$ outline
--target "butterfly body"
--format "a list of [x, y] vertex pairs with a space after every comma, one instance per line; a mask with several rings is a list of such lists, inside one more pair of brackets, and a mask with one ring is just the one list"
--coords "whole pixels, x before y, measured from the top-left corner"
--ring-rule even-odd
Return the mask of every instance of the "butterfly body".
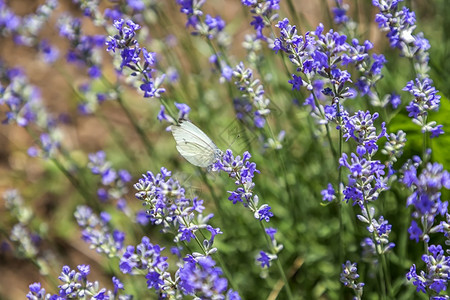
[[193, 165], [201, 167], [210, 167], [222, 154], [222, 152], [207, 135], [196, 126], [187, 120], [180, 120], [179, 124], [170, 126], [172, 133], [176, 142], [176, 148], [183, 157]]

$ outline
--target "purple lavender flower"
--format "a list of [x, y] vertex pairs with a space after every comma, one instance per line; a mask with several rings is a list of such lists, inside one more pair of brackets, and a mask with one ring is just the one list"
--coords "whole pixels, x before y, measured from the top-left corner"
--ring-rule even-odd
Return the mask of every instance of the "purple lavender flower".
[[277, 12], [280, 8], [279, 4], [280, 0], [241, 0], [242, 4], [251, 8], [250, 11], [253, 15], [253, 21], [249, 24], [252, 25], [256, 32], [256, 39], [267, 41], [270, 40], [264, 35], [263, 30], [266, 28], [270, 28], [277, 18], [278, 20], [278, 14]]
[[101, 49], [105, 43], [105, 37], [101, 35], [83, 35], [81, 28], [81, 20], [77, 18], [74, 18], [68, 15], [65, 15], [58, 20], [58, 26], [60, 35], [68, 39], [71, 46], [66, 55], [67, 62], [86, 67], [88, 75], [92, 78], [98, 78], [101, 74], [101, 58], [100, 53]]
[[375, 217], [375, 207], [370, 207], [368, 212], [365, 208], [362, 211], [362, 215], [357, 215], [357, 217], [362, 223], [368, 224], [367, 231], [370, 233], [369, 238], [365, 238], [362, 244], [364, 250], [363, 257], [366, 259], [372, 260], [376, 264], [378, 261], [379, 255], [383, 255], [387, 253], [395, 247], [395, 243], [389, 242], [389, 235], [391, 231], [392, 227], [384, 217], [380, 216], [378, 220]]
[[354, 291], [356, 298], [357, 299], [361, 299], [363, 292], [364, 283], [357, 283], [357, 279], [359, 278], [359, 274], [357, 272], [357, 265], [356, 263], [352, 263], [348, 260], [346, 263], [342, 265], [343, 270], [341, 274], [340, 275], [340, 281], [346, 286], [350, 288]]
[[153, 224], [162, 225], [166, 232], [171, 232], [175, 235], [174, 239], [176, 242], [181, 241], [189, 241], [195, 237], [196, 232], [202, 229], [207, 229], [211, 234], [211, 238], [205, 241], [205, 254], [215, 252], [217, 248], [212, 248], [215, 236], [219, 233], [221, 233], [219, 228], [214, 228], [207, 224], [209, 220], [213, 217], [213, 213], [203, 217], [202, 213], [204, 209], [203, 202], [196, 197], [192, 199], [187, 198], [185, 194], [185, 190], [176, 179], [171, 178], [171, 172], [164, 168], [161, 168], [160, 172], [156, 175], [149, 171], [133, 186], [137, 191], [135, 195], [137, 199], [141, 200], [147, 208], [147, 213], [150, 219]]
[[344, 126], [344, 132], [343, 136], [347, 141], [351, 138], [355, 140], [358, 146], [364, 148], [359, 150], [358, 152], [364, 151], [363, 155], [367, 153], [367, 154], [371, 156], [375, 154], [378, 149], [376, 143], [380, 138], [388, 136], [386, 134], [385, 121], [381, 125], [381, 131], [378, 135], [374, 126], [374, 121], [379, 117], [378, 113], [374, 113], [373, 116], [369, 111], [363, 112], [364, 111], [359, 111], [352, 116], [346, 119]]
[[37, 282], [34, 283], [29, 285], [29, 293], [26, 295], [27, 299], [32, 300], [42, 300], [47, 299], [46, 296], [46, 290], [43, 288], [41, 288], [41, 283]]
[[357, 144], [356, 153], [351, 153], [351, 158], [349, 163], [347, 154], [344, 152], [339, 160], [340, 166], [345, 167], [350, 171], [348, 178], [348, 183], [343, 192], [346, 200], [352, 200], [363, 208], [365, 202], [377, 200], [380, 192], [388, 189], [384, 176], [385, 172], [384, 170], [385, 166], [378, 160], [371, 159], [378, 149], [377, 141], [381, 138], [386, 136], [385, 123], [381, 124], [381, 132], [377, 134], [373, 122], [379, 115], [376, 113], [372, 115], [368, 112], [359, 111], [352, 116], [344, 118], [343, 136], [346, 140], [353, 139]]
[[257, 260], [260, 264], [262, 268], [266, 267], [269, 268], [270, 266], [270, 262], [272, 259], [268, 254], [263, 251], [260, 251], [259, 256], [258, 255]]
[[0, 1], [0, 33], [4, 36], [12, 35], [15, 43], [20, 45], [24, 45], [30, 47], [37, 47], [40, 41], [39, 36], [41, 31], [50, 18], [52, 14], [58, 5], [58, 0], [47, 0], [46, 2], [38, 7], [35, 13], [20, 17], [15, 14], [9, 8], [4, 1]]
[[[387, 31], [387, 37], [389, 38], [391, 46], [400, 49], [403, 55], [412, 57], [414, 55], [423, 57], [424, 53], [418, 53], [414, 54], [419, 48], [414, 49], [414, 43], [416, 39], [412, 34], [415, 29], [415, 14], [406, 7], [399, 9], [398, 3], [403, 0], [373, 0], [372, 4], [380, 9], [380, 13], [377, 14], [375, 19], [382, 31]], [[427, 56], [424, 60], [428, 61], [428, 56]]]
[[250, 162], [249, 160], [251, 156], [249, 152], [245, 152], [242, 157], [239, 156], [235, 157], [230, 149], [228, 149], [219, 161], [217, 161], [213, 166], [214, 171], [220, 170], [228, 173], [230, 177], [235, 179], [235, 184], [239, 187], [233, 191], [227, 191], [232, 195], [228, 198], [235, 204], [241, 202], [244, 206], [249, 208], [254, 214], [255, 218], [268, 221], [273, 215], [270, 211], [270, 206], [264, 204], [258, 207], [259, 200], [258, 196], [253, 194], [253, 189], [254, 185], [253, 180], [255, 173], [259, 173], [254, 162]]
[[[98, 188], [97, 194], [102, 201], [106, 201], [111, 199], [117, 201], [119, 210], [123, 211], [128, 214], [129, 214], [124, 197], [128, 191], [127, 184], [132, 178], [129, 172], [123, 169], [116, 171], [110, 162], [106, 160], [106, 155], [103, 150], [96, 153], [88, 154], [89, 160], [88, 166], [93, 174], [101, 176], [102, 187]], [[119, 206], [120, 202], [124, 204]]]
[[265, 124], [265, 118], [270, 113], [270, 109], [268, 107], [270, 103], [269, 99], [265, 97], [263, 87], [258, 79], [253, 79], [253, 71], [249, 68], [245, 68], [244, 64], [241, 61], [233, 70], [233, 77], [236, 81], [234, 83], [241, 93], [243, 98], [234, 100], [237, 117], [245, 122], [249, 126], [253, 127], [252, 124], [257, 128], [263, 128]]
[[39, 49], [42, 54], [43, 58], [46, 63], [52, 63], [56, 61], [58, 59], [59, 55], [59, 50], [55, 47], [54, 47], [46, 40], [42, 40], [39, 46]]
[[40, 283], [34, 283], [29, 286], [30, 290], [26, 297], [31, 300], [44, 299], [53, 300], [74, 299], [90, 297], [93, 299], [114, 299], [117, 297], [118, 299], [131, 300], [133, 296], [129, 295], [119, 295], [118, 289], [123, 289], [123, 286], [117, 278], [113, 277], [113, 281], [115, 286], [115, 290], [111, 291], [104, 288], [100, 289], [98, 281], [92, 282], [86, 279], [90, 272], [90, 265], [78, 265], [77, 270], [71, 270], [69, 266], [64, 266], [58, 279], [63, 283], [58, 286], [59, 290], [58, 294], [50, 295], [52, 294], [46, 294]]
[[427, 122], [427, 116], [430, 111], [438, 111], [440, 104], [440, 95], [436, 94], [439, 92], [432, 86], [432, 80], [428, 78], [420, 79], [416, 77], [415, 81], [410, 81], [403, 90], [408, 92], [415, 97], [406, 108], [409, 113], [408, 115], [413, 118], [413, 122], [421, 126], [422, 128], [422, 132], [431, 132], [433, 138], [443, 133], [442, 125], [436, 126], [436, 122]]
[[86, 206], [78, 206], [74, 215], [80, 227], [83, 228], [82, 235], [82, 239], [89, 244], [91, 249], [95, 249], [99, 253], [104, 253], [109, 257], [113, 257], [120, 256], [124, 249], [124, 241], [125, 237], [124, 233], [118, 230], [113, 230], [109, 222], [110, 218], [109, 215], [104, 212], [102, 213], [100, 218], [93, 213], [92, 209]]
[[327, 189], [325, 189], [321, 191], [322, 199], [323, 201], [327, 201], [332, 202], [335, 198], [336, 200], [335, 191], [331, 183], [328, 183]]
[[[166, 91], [161, 86], [165, 78], [165, 74], [161, 74], [160, 76], [155, 76], [151, 74], [156, 72], [155, 66], [156, 62], [156, 54], [140, 47], [138, 42], [135, 38], [137, 29], [138, 30], [142, 27], [130, 20], [119, 19], [114, 21], [114, 27], [119, 33], [113, 36], [109, 36], [107, 40], [104, 44], [108, 45], [107, 51], [115, 53], [116, 50], [120, 50], [120, 56], [121, 60], [120, 67], [120, 72], [124, 69], [131, 70], [133, 79], [139, 83], [140, 88], [144, 93], [144, 97], [154, 97], [158, 98]], [[143, 59], [143, 64], [141, 61], [141, 52]]]
[[201, 9], [205, 1], [203, 0], [198, 1], [186, 0], [176, 0], [177, 4], [181, 6], [180, 11], [187, 16], [186, 27], [192, 27], [193, 30], [192, 35], [198, 35], [203, 36], [209, 39], [216, 39], [220, 42], [220, 36], [223, 36], [224, 32], [223, 31], [226, 25], [223, 19], [219, 16], [213, 17], [207, 14], [205, 18], [203, 18], [203, 13]]
[[133, 275], [142, 274], [141, 270], [146, 272], [147, 285], [149, 289], [154, 288], [154, 289], [163, 291], [167, 288], [171, 288], [170, 285], [165, 287], [165, 279], [170, 279], [170, 275], [167, 271], [169, 265], [166, 261], [167, 257], [161, 255], [161, 252], [165, 249], [156, 244], [154, 246], [148, 237], [144, 236], [140, 244], [135, 247], [133, 246], [127, 246], [126, 250], [121, 258], [119, 266], [121, 271], [126, 274], [131, 274]]
[[345, 4], [341, 3], [343, 2], [342, 0], [338, 0], [337, 2], [336, 0], [337, 7], [333, 7], [332, 10], [333, 15], [334, 19], [334, 23], [339, 24], [344, 24], [349, 22], [350, 20], [351, 19], [347, 16], [347, 12], [349, 8], [349, 4]]
[[403, 174], [402, 183], [413, 191], [407, 200], [407, 206], [414, 206], [414, 211], [412, 215], [415, 219], [419, 219], [424, 228], [419, 228], [416, 222], [413, 221], [409, 229], [410, 239], [415, 239], [417, 242], [419, 239], [429, 240], [428, 234], [433, 231], [432, 229], [435, 219], [438, 215], [445, 216], [448, 210], [448, 202], [441, 202], [441, 188], [450, 189], [450, 174], [438, 163], [428, 163], [419, 174], [418, 170], [418, 166], [410, 162], [405, 165], [403, 169]]
[[[271, 217], [273, 217], [273, 213], [270, 211], [271, 207], [269, 205], [265, 204], [261, 206], [255, 215], [255, 217], [259, 218], [260, 221], [264, 220], [267, 222], [269, 222]], [[256, 195], [255, 197], [257, 197]]]
[[237, 293], [230, 290], [227, 291], [228, 283], [226, 279], [222, 277], [223, 273], [221, 269], [215, 266], [215, 261], [209, 256], [201, 257], [195, 258], [191, 257], [185, 259], [185, 264], [180, 268], [178, 273], [179, 277], [179, 281], [178, 285], [179, 287], [185, 295], [192, 295], [202, 299], [240, 299]]
[[448, 284], [448, 280], [450, 275], [450, 257], [444, 255], [444, 251], [440, 245], [436, 246], [432, 245], [428, 247], [428, 253], [422, 256], [422, 260], [426, 263], [426, 271], [420, 271], [420, 274], [417, 274], [415, 263], [411, 266], [410, 271], [406, 274], [406, 278], [414, 283], [417, 292], [421, 291], [426, 294], [429, 294], [431, 290], [439, 295], [445, 297]]

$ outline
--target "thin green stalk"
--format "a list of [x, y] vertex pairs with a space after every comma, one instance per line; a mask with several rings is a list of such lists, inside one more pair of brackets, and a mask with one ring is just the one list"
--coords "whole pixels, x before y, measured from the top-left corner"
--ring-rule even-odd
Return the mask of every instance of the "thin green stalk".
[[[88, 194], [81, 185], [78, 179], [71, 174], [62, 164], [58, 159], [53, 157], [54, 158], [49, 158], [71, 183], [79, 193], [80, 193], [87, 203], [91, 204], [91, 195]], [[28, 127], [26, 127], [27, 132], [29, 133], [31, 137], [37, 140], [39, 140], [38, 139], [35, 133]], [[92, 204], [94, 204], [98, 209], [98, 204], [95, 200]]]
[[[289, 300], [293, 300], [294, 299], [289, 285], [287, 277], [281, 264], [279, 256], [275, 259], [275, 260], [281, 276], [284, 282], [287, 295]], [[259, 221], [263, 234], [264, 235], [269, 248], [275, 254], [275, 250], [272, 243], [269, 238], [265, 231], [265, 227], [261, 220]]]
[[140, 165], [137, 160], [134, 154], [130, 150], [130, 148], [126, 146], [127, 144], [124, 140], [122, 136], [118, 132], [114, 126], [113, 127], [111, 123], [100, 110], [96, 112], [102, 121], [106, 126], [111, 133], [114, 141], [115, 143], [130, 161], [133, 165], [134, 169], [138, 170], [140, 169]]
[[144, 145], [150, 160], [153, 154], [153, 147], [148, 139], [146, 134], [144, 131], [136, 121], [135, 117], [128, 108], [125, 104], [121, 96], [118, 96], [117, 99], [119, 104], [137, 133], [138, 133], [139, 136], [141, 140]]
[[324, 10], [326, 13], [327, 19], [328, 17], [328, 21], [330, 25], [330, 27], [333, 23], [333, 19], [331, 15], [329, 5], [327, 0], [321, 0], [322, 2], [321, 8], [322, 7], [326, 8]]
[[[224, 263], [222, 259], [221, 255], [217, 250], [213, 255], [216, 257], [219, 265], [222, 269], [231, 286], [233, 290], [237, 291], [236, 285], [233, 280], [233, 277]], [[205, 240], [206, 238], [202, 231], [200, 229], [199, 231], [200, 233]], [[205, 251], [204, 253], [206, 254]], [[195, 234], [194, 235], [195, 237]], [[197, 237], [196, 238], [197, 240]]]
[[[384, 269], [383, 262], [383, 260], [384, 254], [379, 252], [379, 248], [376, 242], [376, 238], [375, 231], [372, 231], [372, 237], [373, 241], [375, 244], [375, 250], [379, 260], [380, 258], [382, 262], [382, 266], [383, 267], [379, 268], [380, 283], [382, 292], [382, 299], [386, 299], [387, 296], [386, 293], [388, 290], [389, 294], [392, 294], [392, 290], [390, 286], [390, 282], [387, 282], [385, 274], [386, 271], [387, 273], [387, 263], [386, 265], [386, 269]], [[363, 204], [367, 214], [369, 220], [369, 224], [372, 224], [372, 218], [370, 214], [368, 205], [364, 195], [363, 193]], [[388, 284], [388, 287], [386, 287], [386, 284]]]
[[227, 278], [230, 283], [231, 288], [235, 291], [239, 291], [237, 288], [236, 284], [233, 279], [234, 278], [224, 263], [222, 258], [219, 252], [217, 252], [213, 254], [217, 259], [218, 262], [224, 273], [226, 278]]
[[297, 27], [300, 27], [300, 24], [295, 7], [292, 1], [293, 0], [287, 0], [287, 2], [291, 16], [293, 19], [295, 24], [299, 26]]
[[51, 158], [51, 160], [56, 166], [66, 177], [76, 189], [83, 197], [86, 201], [86, 203], [93, 205], [97, 208], [98, 211], [99, 207], [99, 206], [97, 201], [92, 201], [92, 198], [83, 188], [76, 177], [75, 177], [67, 170], [64, 167], [56, 158]]
[[178, 122], [176, 114], [174, 114], [170, 107], [167, 103], [164, 97], [162, 96], [158, 99], [160, 99], [160, 101], [163, 105], [167, 111], [170, 116], [171, 117], [177, 122]]
[[[338, 156], [334, 147], [334, 145], [332, 141], [331, 135], [328, 122], [325, 125], [327, 136], [328, 141], [331, 149], [331, 151], [335, 160], [338, 161], [339, 156], [340, 157], [340, 153]], [[325, 118], [325, 115], [321, 108], [319, 101], [314, 91], [310, 92], [312, 93], [316, 107], [317, 107], [322, 117]]]
[[381, 253], [382, 265], [385, 275], [386, 279], [387, 289], [389, 296], [390, 299], [394, 299], [390, 276], [389, 269], [387, 264], [386, 255], [382, 254]]
[[[429, 148], [428, 144], [429, 141], [428, 134], [427, 132], [423, 132], [422, 137], [423, 135], [423, 141], [422, 148], [423, 153], [422, 155], [425, 165], [428, 161], [429, 157], [429, 155], [427, 155], [427, 149]], [[424, 122], [422, 123], [426, 124], [427, 122], [427, 116], [424, 116]]]
[[[285, 187], [288, 194], [288, 199], [290, 204], [294, 205], [294, 218], [297, 219], [297, 214], [299, 210], [298, 209], [296, 205], [297, 204], [292, 194], [291, 188], [288, 181], [287, 176], [287, 171], [286, 166], [284, 162], [284, 160], [280, 152], [282, 150], [273, 150], [276, 151], [277, 155], [282, 167], [283, 177]], [[273, 140], [276, 141], [276, 139], [269, 123], [266, 117], [265, 115], [265, 117], [266, 123], [269, 130], [269, 132]]]
[[201, 168], [200, 172], [203, 182], [206, 184], [215, 204], [217, 212], [218, 212], [221, 224], [225, 224], [228, 219], [224, 214], [224, 210], [222, 208], [220, 200], [217, 196], [213, 188], [206, 175], [205, 170], [204, 172]]

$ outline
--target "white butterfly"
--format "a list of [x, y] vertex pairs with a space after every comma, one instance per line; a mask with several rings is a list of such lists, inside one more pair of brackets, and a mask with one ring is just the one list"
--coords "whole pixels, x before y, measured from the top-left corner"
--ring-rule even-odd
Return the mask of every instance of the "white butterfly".
[[222, 155], [222, 152], [207, 135], [196, 126], [187, 120], [179, 120], [179, 124], [170, 126], [172, 133], [176, 142], [176, 147], [179, 152], [187, 161], [196, 166], [210, 168], [215, 161]]

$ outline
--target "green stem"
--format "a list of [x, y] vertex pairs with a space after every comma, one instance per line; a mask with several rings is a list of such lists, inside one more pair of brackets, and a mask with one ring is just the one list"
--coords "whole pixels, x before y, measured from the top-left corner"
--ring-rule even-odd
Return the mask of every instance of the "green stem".
[[[340, 155], [338, 156], [334, 147], [331, 136], [329, 125], [329, 123], [326, 123], [325, 125], [327, 136], [328, 141], [331, 149], [331, 151], [335, 160], [338, 161]], [[318, 110], [321, 115], [321, 117], [325, 119], [325, 115], [323, 111], [322, 110], [320, 103], [314, 91], [310, 91], [313, 96], [315, 104]]]
[[220, 200], [217, 196], [213, 188], [206, 175], [205, 170], [204, 172], [201, 168], [200, 172], [203, 181], [207, 186], [212, 198], [214, 202], [219, 215], [220, 221], [223, 224], [225, 224], [228, 219], [224, 214], [224, 211], [221, 206]]
[[124, 140], [122, 136], [123, 135], [120, 135], [116, 129], [100, 110], [98, 110], [97, 113], [100, 118], [100, 119], [105, 125], [111, 133], [114, 141], [115, 143], [121, 150], [130, 161], [133, 165], [134, 170], [139, 170], [141, 166], [139, 164], [134, 154], [135, 153], [131, 153], [130, 148], [126, 146], [127, 144]]
[[[277, 254], [276, 263], [276, 264], [278, 268], [284, 282], [285, 283], [285, 287], [288, 297], [289, 300], [293, 300], [294, 299], [289, 285], [288, 280], [285, 273], [280, 261], [280, 260]], [[264, 235], [267, 242], [268, 246], [272, 253], [276, 253], [272, 243], [269, 238], [265, 231], [265, 227], [261, 220], [259, 221], [263, 234]]]
[[[387, 271], [387, 264], [385, 264], [386, 266], [386, 270], [384, 269], [383, 260], [385, 260], [384, 255], [383, 253], [380, 253], [379, 248], [377, 242], [375, 231], [373, 230], [371, 234], [372, 234], [372, 239], [375, 246], [375, 250], [379, 260], [380, 259], [381, 259], [383, 267], [379, 268], [379, 272], [380, 282], [382, 293], [382, 299], [386, 299], [386, 290], [387, 292], [386, 285], [387, 281], [386, 280], [385, 271]], [[363, 193], [363, 204], [367, 214], [369, 221], [370, 227], [372, 224], [372, 218], [370, 214], [368, 205], [364, 195]], [[390, 283], [388, 283], [389, 287], [389, 293], [391, 294], [392, 292], [390, 287]]]
[[293, 0], [287, 0], [288, 7], [295, 24], [299, 26], [297, 27], [300, 27], [300, 23], [297, 15], [295, 7], [292, 1]]
[[[222, 269], [224, 272], [225, 276], [228, 280], [233, 290], [237, 291], [236, 286], [236, 285], [233, 280], [233, 277], [224, 263], [222, 259], [221, 255], [217, 250], [214, 254], [215, 257], [217, 257], [217, 260], [219, 265]], [[206, 238], [202, 231], [200, 229], [199, 231], [200, 233], [205, 240], [206, 240]], [[197, 239], [196, 235], [194, 233], [194, 235], [196, 238]], [[204, 253], [206, 254], [205, 250]], [[203, 250], [203, 247], [202, 248]]]
[[92, 198], [83, 188], [76, 177], [73, 176], [56, 158], [51, 158], [51, 160], [56, 166], [65, 176], [78, 191], [83, 197], [86, 201], [86, 203], [93, 205], [99, 210], [99, 206], [97, 201], [92, 201]]
[[148, 155], [150, 159], [151, 158], [153, 154], [153, 147], [147, 137], [147, 136], [144, 131], [136, 121], [135, 117], [128, 108], [125, 104], [120, 94], [117, 98], [118, 102], [122, 109], [125, 113], [130, 122], [138, 134], [141, 140], [144, 145]]

